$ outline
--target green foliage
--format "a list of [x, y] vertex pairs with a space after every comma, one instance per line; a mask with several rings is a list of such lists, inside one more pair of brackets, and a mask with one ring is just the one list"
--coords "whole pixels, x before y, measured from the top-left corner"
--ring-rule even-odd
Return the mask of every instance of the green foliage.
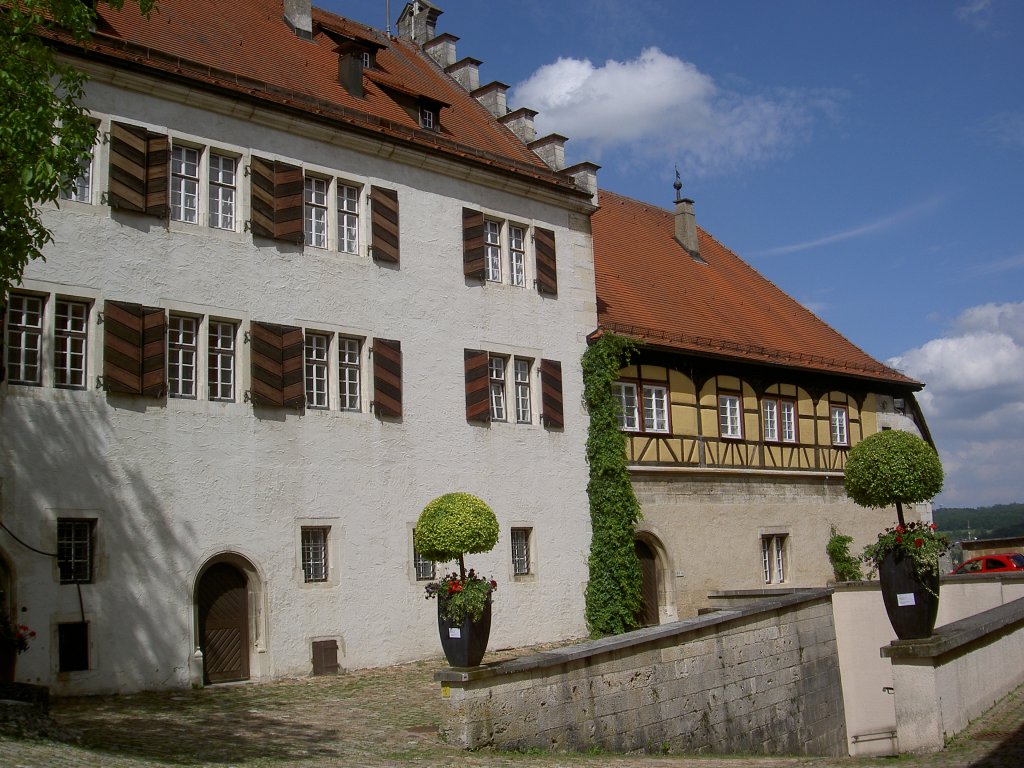
[[594, 635], [618, 634], [637, 627], [636, 617], [642, 605], [642, 574], [634, 546], [635, 525], [641, 517], [641, 510], [632, 488], [626, 460], [625, 437], [619, 427], [619, 404], [611, 389], [621, 368], [636, 350], [636, 341], [607, 332], [590, 346], [583, 357], [584, 396], [590, 419], [586, 450], [590, 474], [588, 489], [592, 527], [592, 539], [589, 560], [589, 580], [586, 590], [586, 622]]
[[[42, 257], [41, 250], [53, 237], [42, 223], [37, 205], [57, 200], [61, 187], [79, 175], [81, 162], [90, 155], [97, 132], [86, 111], [77, 104], [83, 93], [85, 76], [66, 63], [57, 62], [53, 49], [37, 35], [40, 28], [58, 28], [78, 41], [86, 40], [96, 17], [90, 4], [81, 0], [18, 0], [0, 10], [0, 131], [0, 302], [13, 284], [18, 284], [28, 261]], [[154, 0], [139, 0], [143, 13], [151, 10]], [[121, 7], [123, 0], [106, 0], [112, 7]]]
[[862, 557], [863, 561], [871, 565], [872, 577], [886, 556], [894, 552], [900, 557], [908, 557], [913, 560], [915, 572], [921, 577], [938, 573], [940, 556], [949, 549], [949, 538], [937, 531], [934, 523], [928, 524], [917, 522], [910, 522], [889, 528], [878, 534], [876, 542], [866, 547]]
[[863, 575], [859, 559], [850, 554], [849, 548], [854, 539], [850, 536], [841, 534], [833, 524], [830, 528], [830, 536], [825, 549], [833, 569], [834, 575], [837, 582], [856, 581], [863, 579]]
[[883, 508], [894, 504], [915, 503], [931, 500], [941, 489], [943, 482], [943, 470], [937, 453], [927, 442], [910, 433], [898, 430], [885, 430], [870, 436], [850, 450], [844, 480], [846, 490], [851, 499], [862, 507]]
[[1024, 536], [1024, 503], [1012, 503], [973, 508], [946, 508], [933, 510], [933, 517], [940, 530], [949, 535], [952, 540], [1004, 538]]
[[487, 504], [474, 495], [461, 491], [440, 496], [429, 503], [420, 514], [415, 531], [415, 548], [422, 556], [437, 562], [446, 562], [462, 558], [464, 554], [490, 551], [497, 543], [499, 532], [498, 522], [494, 513]]
[[426, 589], [427, 598], [435, 597], [441, 601], [443, 615], [454, 624], [461, 624], [468, 617], [475, 621], [480, 621], [489, 597], [497, 588], [497, 582], [479, 577], [472, 568], [464, 578], [457, 573], [448, 574], [435, 583], [427, 584]]

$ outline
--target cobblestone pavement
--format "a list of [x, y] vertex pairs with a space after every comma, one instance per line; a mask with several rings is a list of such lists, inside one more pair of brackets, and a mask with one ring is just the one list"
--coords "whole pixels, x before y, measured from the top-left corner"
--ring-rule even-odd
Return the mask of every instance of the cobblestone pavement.
[[647, 768], [870, 768], [897, 764], [902, 768], [1018, 768], [1024, 765], [1024, 687], [1007, 697], [938, 754], [879, 759], [738, 756], [734, 757], [592, 753], [572, 754], [465, 752], [442, 743], [437, 734], [440, 689], [431, 676], [442, 662], [432, 661], [325, 677], [132, 695], [76, 698], [53, 701], [48, 737], [16, 735], [17, 729], [0, 724], [0, 768], [186, 768], [209, 765], [219, 768], [258, 768], [424, 766], [438, 767], [485, 766], [532, 768], [586, 767]]

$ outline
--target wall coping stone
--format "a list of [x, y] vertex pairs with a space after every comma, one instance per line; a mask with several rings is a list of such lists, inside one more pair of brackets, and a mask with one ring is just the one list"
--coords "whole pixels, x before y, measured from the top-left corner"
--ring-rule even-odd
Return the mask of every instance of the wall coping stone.
[[472, 668], [446, 667], [434, 673], [433, 680], [442, 682], [459, 683], [472, 682], [560, 666], [571, 662], [625, 649], [655, 640], [679, 636], [712, 627], [723, 625], [763, 613], [768, 613], [797, 604], [827, 599], [832, 593], [831, 588], [812, 588], [783, 592], [771, 599], [759, 599], [751, 605], [719, 610], [696, 617], [636, 630], [620, 635], [604, 637], [560, 648]]
[[976, 641], [1011, 627], [1024, 623], [1024, 597], [974, 615], [937, 628], [930, 637], [917, 640], [896, 640], [881, 648], [881, 656], [893, 659], [934, 659], [955, 652]]

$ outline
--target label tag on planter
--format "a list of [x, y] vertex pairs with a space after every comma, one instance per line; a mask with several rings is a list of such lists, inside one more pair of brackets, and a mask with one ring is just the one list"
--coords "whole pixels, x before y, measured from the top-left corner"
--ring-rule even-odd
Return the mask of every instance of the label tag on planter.
[[[449, 627], [449, 637], [452, 638], [461, 639], [461, 627]], [[911, 594], [911, 599], [913, 596]]]
[[916, 603], [914, 593], [906, 593], [902, 594], [897, 594], [897, 603], [899, 607], [910, 606], [914, 606]]

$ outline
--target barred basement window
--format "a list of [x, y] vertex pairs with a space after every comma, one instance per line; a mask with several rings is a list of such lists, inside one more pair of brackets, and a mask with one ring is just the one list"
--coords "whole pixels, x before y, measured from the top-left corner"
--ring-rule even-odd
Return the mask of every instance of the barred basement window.
[[[436, 564], [423, 556], [416, 550], [414, 544], [413, 555], [415, 576], [418, 581], [423, 581], [434, 580], [436, 573]], [[413, 539], [415, 542], [415, 529], [413, 529]]]
[[513, 575], [525, 575], [530, 573], [530, 555], [529, 542], [532, 529], [528, 528], [513, 528], [511, 531], [511, 547], [513, 571]]
[[305, 582], [325, 582], [328, 576], [327, 543], [329, 527], [305, 527], [301, 529], [302, 564]]
[[57, 523], [57, 561], [59, 573], [60, 584], [91, 583], [93, 578], [94, 520], [59, 519]]

